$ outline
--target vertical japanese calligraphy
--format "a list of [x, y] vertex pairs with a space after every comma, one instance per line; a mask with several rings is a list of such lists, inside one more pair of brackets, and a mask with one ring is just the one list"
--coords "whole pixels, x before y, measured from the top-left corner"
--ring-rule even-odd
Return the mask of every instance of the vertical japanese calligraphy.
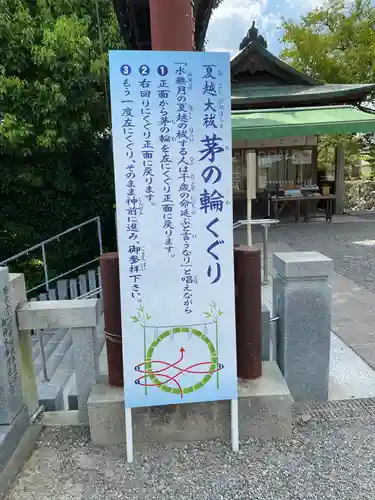
[[125, 392], [125, 400], [127, 408], [178, 403], [232, 399], [237, 395], [234, 305], [231, 162], [231, 114], [229, 58], [228, 54], [175, 52], [114, 51], [110, 53], [110, 77], [118, 242], [119, 249]]
[[202, 148], [199, 152], [200, 154], [199, 162], [203, 163], [203, 167], [201, 173], [204, 182], [207, 186], [200, 194], [200, 209], [205, 214], [207, 223], [206, 229], [212, 236], [212, 240], [205, 251], [209, 257], [207, 268], [207, 275], [211, 280], [211, 284], [215, 284], [220, 281], [222, 272], [222, 264], [220, 260], [220, 246], [224, 244], [224, 240], [220, 236], [220, 228], [222, 224], [220, 219], [220, 215], [223, 211], [225, 200], [223, 195], [220, 191], [222, 179], [222, 172], [219, 166], [216, 165], [219, 155], [225, 152], [223, 139], [216, 132], [219, 122], [222, 129], [223, 125], [223, 111], [220, 107], [223, 101], [220, 95], [221, 89], [218, 68], [214, 65], [209, 64], [204, 66], [204, 72], [202, 76], [202, 94], [204, 97], [202, 105], [203, 125], [207, 132], [201, 140]]
[[145, 198], [150, 202], [152, 201], [154, 196], [153, 181], [153, 163], [154, 147], [151, 138], [151, 82], [148, 78], [143, 78], [139, 83], [140, 90], [139, 94], [141, 105], [141, 111], [143, 126], [143, 146], [141, 151], [143, 159], [143, 176], [145, 180]]
[[157, 92], [159, 101], [158, 104], [160, 110], [159, 131], [159, 142], [161, 149], [161, 155], [160, 166], [163, 183], [162, 211], [163, 217], [164, 243], [164, 248], [168, 255], [174, 256], [173, 234], [174, 230], [173, 219], [173, 213], [174, 203], [171, 182], [171, 166], [172, 162], [171, 155], [171, 143], [172, 139], [170, 127], [171, 121], [169, 106], [170, 106], [169, 100], [171, 90], [167, 80], [161, 75], [157, 88]]
[[128, 237], [127, 253], [128, 259], [128, 277], [131, 283], [131, 292], [133, 299], [140, 300], [141, 295], [140, 290], [140, 280], [142, 273], [145, 269], [145, 255], [140, 243], [139, 224], [139, 219], [142, 209], [142, 201], [137, 195], [137, 177], [135, 172], [136, 166], [136, 160], [134, 154], [134, 130], [135, 126], [134, 117], [134, 98], [132, 90], [132, 85], [129, 78], [124, 78], [122, 82], [123, 88], [123, 97], [121, 101], [123, 122], [122, 127], [123, 134], [125, 138], [124, 142], [125, 150], [125, 167], [126, 189], [126, 230]]
[[190, 140], [189, 135], [189, 124], [192, 112], [189, 106], [188, 93], [192, 88], [192, 76], [186, 64], [177, 63], [175, 70], [177, 113], [176, 119], [177, 129], [176, 139], [178, 146], [178, 156], [179, 190], [179, 199], [182, 243], [182, 261], [181, 266], [182, 270], [183, 296], [183, 301], [185, 313], [190, 314], [192, 311], [193, 295], [192, 286], [197, 279], [193, 274], [191, 240], [192, 236], [191, 229], [191, 221], [193, 205], [192, 196], [193, 187], [192, 183], [191, 160], [188, 154], [188, 148]]

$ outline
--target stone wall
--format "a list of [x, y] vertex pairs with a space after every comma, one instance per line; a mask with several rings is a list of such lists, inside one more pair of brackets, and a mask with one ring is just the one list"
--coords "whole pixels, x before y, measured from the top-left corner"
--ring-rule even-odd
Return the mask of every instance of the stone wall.
[[345, 211], [375, 211], [375, 181], [359, 180], [353, 181], [345, 181], [345, 194], [344, 207]]

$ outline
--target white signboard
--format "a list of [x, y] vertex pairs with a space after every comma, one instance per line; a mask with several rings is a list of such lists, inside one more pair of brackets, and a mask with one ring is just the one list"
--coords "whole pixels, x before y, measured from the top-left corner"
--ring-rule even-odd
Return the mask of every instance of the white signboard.
[[300, 165], [311, 164], [312, 162], [312, 151], [310, 150], [299, 150], [301, 151], [296, 151], [292, 153], [289, 157], [292, 161], [293, 164]]
[[125, 404], [127, 408], [218, 400], [232, 400], [237, 398], [237, 383], [233, 261], [230, 66], [228, 54], [175, 52], [113, 51], [110, 55], [110, 74], [118, 240], [120, 264]]

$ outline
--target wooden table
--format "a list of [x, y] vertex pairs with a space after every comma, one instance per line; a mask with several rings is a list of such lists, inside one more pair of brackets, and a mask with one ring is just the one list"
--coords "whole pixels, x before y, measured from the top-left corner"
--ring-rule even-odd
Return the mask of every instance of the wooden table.
[[271, 206], [274, 205], [274, 216], [279, 217], [283, 210], [288, 207], [294, 214], [296, 221], [300, 221], [301, 213], [301, 206], [302, 204], [304, 221], [308, 223], [309, 217], [310, 205], [314, 202], [325, 201], [325, 206], [324, 215], [322, 216], [315, 215], [314, 218], [325, 218], [327, 223], [332, 221], [333, 209], [333, 203], [336, 198], [336, 195], [310, 195], [306, 196], [300, 195], [302, 196], [282, 196], [284, 197], [272, 196], [269, 197], [269, 216], [271, 216]]

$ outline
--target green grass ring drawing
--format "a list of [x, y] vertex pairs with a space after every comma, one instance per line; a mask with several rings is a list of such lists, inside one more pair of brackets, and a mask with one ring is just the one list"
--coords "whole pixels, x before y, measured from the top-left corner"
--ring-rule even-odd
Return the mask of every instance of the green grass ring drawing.
[[160, 380], [156, 375], [152, 373], [152, 362], [154, 351], [161, 342], [172, 335], [180, 333], [190, 333], [201, 339], [207, 346], [210, 352], [211, 359], [210, 360], [210, 366], [207, 371], [212, 373], [205, 374], [201, 381], [187, 388], [182, 388], [183, 393], [186, 394], [191, 393], [200, 389], [210, 381], [217, 367], [217, 354], [214, 346], [208, 337], [200, 331], [196, 329], [187, 327], [177, 327], [164, 331], [149, 347], [146, 356], [145, 369], [147, 376], [152, 382], [154, 384], [159, 386], [159, 388], [165, 392], [175, 394], [180, 394], [180, 389], [167, 386], [165, 382]]

